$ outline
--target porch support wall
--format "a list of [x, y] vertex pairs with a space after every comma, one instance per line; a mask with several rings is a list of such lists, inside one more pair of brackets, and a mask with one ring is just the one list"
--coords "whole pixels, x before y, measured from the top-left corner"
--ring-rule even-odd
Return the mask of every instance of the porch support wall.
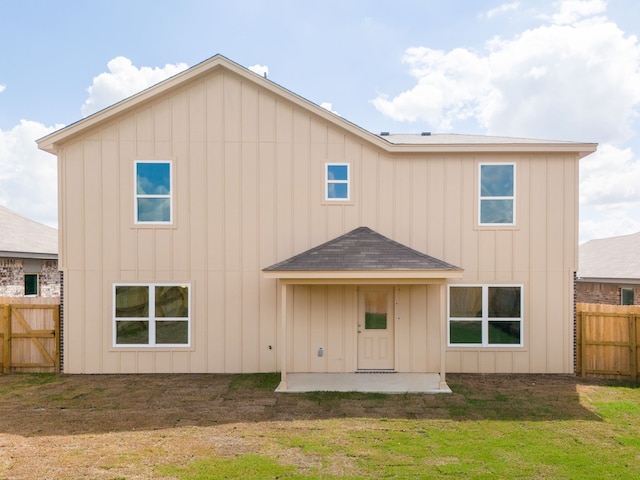
[[281, 340], [279, 347], [281, 358], [281, 381], [278, 387], [278, 391], [287, 391], [288, 387], [287, 382], [287, 337], [287, 284], [283, 282], [280, 282], [280, 295], [281, 299], [280, 306], [280, 336]]

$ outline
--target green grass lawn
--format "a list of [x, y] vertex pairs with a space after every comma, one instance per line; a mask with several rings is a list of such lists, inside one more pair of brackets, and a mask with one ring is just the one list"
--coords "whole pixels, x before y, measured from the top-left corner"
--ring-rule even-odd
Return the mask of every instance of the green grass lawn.
[[195, 479], [640, 479], [640, 389], [637, 384], [584, 381], [567, 375], [448, 375], [448, 383], [454, 393], [433, 395], [409, 394], [391, 395], [355, 393], [274, 393], [279, 374], [231, 375], [75, 375], [28, 374], [0, 376], [0, 478]]
[[[476, 392], [462, 384], [451, 384], [455, 396], [440, 396], [435, 403], [445, 411], [441, 418], [420, 419], [394, 418], [337, 418], [304, 422], [295, 428], [275, 428], [261, 431], [263, 452], [224, 458], [214, 456], [197, 460], [187, 465], [158, 468], [157, 473], [183, 479], [243, 478], [316, 479], [347, 478], [473, 478], [573, 479], [640, 478], [640, 389], [635, 385], [589, 385], [576, 395], [575, 405], [562, 405], [551, 395], [525, 395], [522, 391]], [[379, 402], [394, 401], [383, 395], [316, 393], [307, 396], [325, 406], [345, 401]], [[291, 463], [281, 452], [297, 452], [297, 460]], [[401, 395], [396, 401], [404, 401]]]

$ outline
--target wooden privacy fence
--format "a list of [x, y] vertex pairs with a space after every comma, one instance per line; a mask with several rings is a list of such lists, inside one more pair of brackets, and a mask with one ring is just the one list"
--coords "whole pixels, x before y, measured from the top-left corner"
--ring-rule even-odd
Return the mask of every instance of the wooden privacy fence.
[[621, 306], [577, 303], [576, 308], [576, 372], [582, 376], [591, 375], [638, 380], [640, 376], [639, 367], [640, 326], [637, 322], [640, 318], [640, 306]]
[[59, 298], [14, 298], [0, 297], [0, 368], [2, 373], [17, 372], [59, 372], [59, 339], [60, 335], [59, 324]]

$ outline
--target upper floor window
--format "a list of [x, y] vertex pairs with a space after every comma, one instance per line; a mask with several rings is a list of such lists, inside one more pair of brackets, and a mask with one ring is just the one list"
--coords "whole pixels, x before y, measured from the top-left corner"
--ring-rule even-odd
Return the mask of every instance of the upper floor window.
[[114, 346], [159, 347], [177, 346], [185, 347], [190, 345], [190, 285], [147, 284], [129, 285], [114, 285], [114, 336], [113, 340]]
[[472, 285], [468, 286], [452, 285], [449, 289], [449, 346], [522, 346], [523, 318], [522, 287], [517, 285]]
[[326, 179], [325, 200], [350, 200], [350, 164], [327, 163], [326, 166]]
[[479, 176], [479, 225], [515, 225], [515, 164], [481, 164]]
[[172, 223], [172, 187], [171, 161], [135, 161], [135, 223]]

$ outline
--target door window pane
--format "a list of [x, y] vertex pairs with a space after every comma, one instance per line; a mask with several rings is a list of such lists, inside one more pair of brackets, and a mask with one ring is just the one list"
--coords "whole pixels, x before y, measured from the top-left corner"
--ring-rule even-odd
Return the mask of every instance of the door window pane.
[[383, 292], [365, 292], [365, 329], [387, 329], [387, 293]]

